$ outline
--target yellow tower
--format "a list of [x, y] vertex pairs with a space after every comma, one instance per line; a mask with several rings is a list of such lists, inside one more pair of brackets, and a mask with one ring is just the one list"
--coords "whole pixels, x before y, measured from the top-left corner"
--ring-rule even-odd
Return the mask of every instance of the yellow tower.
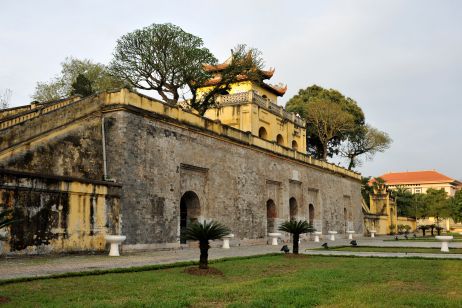
[[[261, 71], [262, 80], [259, 82], [253, 82], [249, 80], [244, 76], [237, 82], [233, 84], [228, 92], [220, 96], [217, 100], [217, 107], [207, 110], [205, 116], [214, 120], [219, 120], [224, 124], [246, 132], [250, 132], [255, 136], [287, 148], [306, 153], [306, 124], [304, 120], [294, 113], [288, 112], [281, 106], [277, 105], [277, 98], [285, 94], [287, 87], [280, 87], [265, 83], [264, 80], [272, 77], [274, 73], [274, 69], [267, 71]], [[214, 73], [216, 77], [209, 80], [206, 86], [198, 90], [198, 96], [205, 94], [219, 81], [219, 73], [229, 65], [230, 58], [226, 62], [218, 65], [206, 65], [205, 69], [210, 72]]]

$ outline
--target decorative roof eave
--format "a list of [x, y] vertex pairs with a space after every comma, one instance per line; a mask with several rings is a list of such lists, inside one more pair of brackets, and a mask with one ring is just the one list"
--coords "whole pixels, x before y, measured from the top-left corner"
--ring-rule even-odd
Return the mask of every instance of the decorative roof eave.
[[283, 87], [279, 87], [272, 85], [261, 82], [261, 86], [274, 94], [278, 96], [282, 96], [286, 93], [287, 89], [287, 85], [286, 85]]
[[[207, 64], [203, 64], [203, 68], [206, 72], [210, 72], [217, 73], [227, 68], [230, 64], [231, 63], [227, 61], [225, 62], [220, 64], [214, 65]], [[275, 69], [276, 68], [270, 68], [270, 70], [259, 70], [262, 75], [263, 79], [269, 79], [274, 75]]]
[[[283, 87], [279, 87], [261, 82], [259, 85], [263, 88], [274, 94], [278, 96], [282, 96], [286, 93], [287, 89], [287, 84]], [[221, 80], [221, 76], [218, 75], [208, 80], [204, 83], [204, 86], [214, 86], [218, 84]], [[243, 75], [239, 75], [237, 79], [239, 81], [248, 81], [247, 76]]]

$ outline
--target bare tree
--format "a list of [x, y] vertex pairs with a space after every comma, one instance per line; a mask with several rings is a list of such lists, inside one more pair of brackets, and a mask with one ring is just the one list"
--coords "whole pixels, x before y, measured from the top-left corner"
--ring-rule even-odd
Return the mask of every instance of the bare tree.
[[350, 137], [345, 141], [340, 149], [340, 155], [348, 159], [349, 160], [348, 167], [349, 170], [361, 165], [360, 156], [364, 156], [366, 160], [372, 159], [375, 154], [379, 152], [382, 152], [389, 148], [392, 141], [388, 134], [377, 129], [369, 125], [361, 127], [361, 132]]
[[6, 89], [2, 92], [4, 93], [0, 93], [0, 110], [1, 110], [9, 108], [9, 104], [12, 96], [12, 90], [10, 89]]

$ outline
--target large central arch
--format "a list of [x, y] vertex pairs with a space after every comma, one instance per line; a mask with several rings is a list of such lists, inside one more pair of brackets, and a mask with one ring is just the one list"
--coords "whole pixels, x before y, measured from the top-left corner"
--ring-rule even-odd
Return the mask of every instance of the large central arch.
[[[197, 222], [200, 216], [200, 204], [199, 199], [196, 193], [192, 191], [187, 191], [182, 195], [180, 203], [180, 235], [182, 235], [188, 226], [192, 223]], [[180, 243], [185, 244], [187, 240], [185, 240], [180, 237]]]

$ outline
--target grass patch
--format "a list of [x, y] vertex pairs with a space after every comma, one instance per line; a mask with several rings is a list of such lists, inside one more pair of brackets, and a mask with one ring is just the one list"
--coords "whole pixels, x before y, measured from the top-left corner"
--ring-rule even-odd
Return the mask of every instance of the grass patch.
[[102, 307], [118, 306], [127, 307], [269, 307], [281, 306], [288, 307], [378, 307], [401, 306], [431, 306], [458, 307], [462, 306], [462, 276], [458, 274], [462, 271], [462, 263], [457, 260], [394, 259], [372, 258], [354, 258], [311, 256], [304, 258], [288, 258], [283, 255], [260, 256], [262, 257], [214, 262], [213, 267], [223, 272], [223, 276], [218, 275], [196, 276], [184, 273], [185, 266], [154, 270], [50, 279], [43, 279], [25, 282], [18, 282], [0, 286], [0, 295], [10, 298], [10, 302], [5, 303], [5, 307], [32, 307], [43, 306], [64, 307], [68, 306], [79, 307], [97, 306]]
[[[433, 237], [425, 238], [413, 238], [409, 237], [409, 239], [406, 239], [401, 237], [397, 240], [393, 239], [385, 239], [382, 241], [391, 241], [396, 242], [400, 241], [411, 242], [441, 242]], [[454, 242], [462, 242], [462, 239], [460, 238], [455, 238], [451, 241]]]
[[[355, 247], [349, 246], [337, 246], [333, 247], [330, 247], [329, 250], [344, 251], [368, 252], [379, 252], [402, 253], [425, 253], [442, 254], [446, 254], [443, 252], [441, 252], [440, 248], [431, 248], [409, 247], [388, 247], [366, 246], [359, 246]], [[462, 254], [462, 248], [451, 248], [449, 253], [454, 254]], [[315, 250], [325, 250], [322, 248], [318, 248]]]

